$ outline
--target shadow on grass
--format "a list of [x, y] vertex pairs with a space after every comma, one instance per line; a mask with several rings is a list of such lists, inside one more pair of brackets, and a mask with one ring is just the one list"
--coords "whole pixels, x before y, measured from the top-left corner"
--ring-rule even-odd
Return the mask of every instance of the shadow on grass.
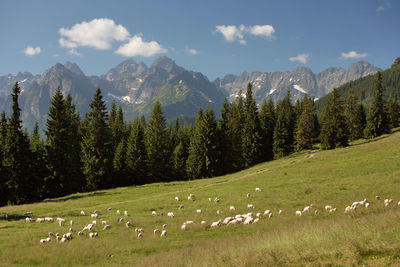
[[42, 202], [51, 202], [49, 203], [56, 202], [64, 202], [70, 200], [74, 200], [88, 197], [101, 196], [108, 194], [116, 194], [118, 193], [100, 192], [93, 192], [91, 193], [83, 194], [79, 195], [75, 195], [71, 196], [63, 197], [55, 199], [46, 199]]

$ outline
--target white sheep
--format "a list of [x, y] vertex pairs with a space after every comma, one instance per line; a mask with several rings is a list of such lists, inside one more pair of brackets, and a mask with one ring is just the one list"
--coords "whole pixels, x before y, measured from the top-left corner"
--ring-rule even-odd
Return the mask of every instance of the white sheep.
[[269, 218], [271, 218], [273, 214], [272, 213], [271, 211], [268, 215]]
[[80, 236], [84, 234], [82, 233], [84, 232], [80, 231], [78, 232], [78, 236]]
[[168, 225], [167, 224], [163, 224], [162, 227], [163, 229], [167, 228]]
[[315, 212], [315, 216], [316, 215], [320, 214], [320, 211], [319, 210], [315, 210], [314, 214]]
[[260, 219], [259, 218], [255, 218], [257, 219], [254, 219], [253, 224], [258, 223]]
[[256, 187], [255, 190], [257, 192], [261, 192], [261, 189], [258, 187]]
[[73, 223], [73, 220], [70, 220], [70, 224], [72, 227]]
[[250, 193], [247, 193], [246, 196], [248, 199], [250, 197]]
[[217, 196], [214, 200], [215, 203], [219, 203], [220, 201], [220, 200]]
[[280, 215], [284, 212], [282, 210], [279, 210], [278, 215]]
[[217, 213], [218, 215], [224, 213], [220, 210], [217, 210]]
[[398, 206], [400, 206], [400, 200], [398, 203]]
[[180, 205], [179, 205], [178, 209], [183, 209], [184, 207], [184, 205], [182, 204]]
[[213, 228], [217, 227], [221, 224], [222, 220], [221, 219], [217, 221], [212, 223], [211, 226], [211, 228]]
[[330, 209], [329, 212], [330, 213], [332, 213], [336, 211], [338, 209], [336, 208], [332, 208], [334, 209]]
[[92, 215], [91, 213], [91, 218], [95, 218], [95, 220], [98, 216], [98, 214], [97, 213], [93, 213]]
[[25, 221], [26, 219], [26, 222], [31, 223], [29, 222], [33, 222], [36, 221], [32, 218], [26, 217]]
[[94, 238], [95, 236], [96, 235], [92, 232], [88, 234], [90, 235], [89, 236], [90, 238]]
[[366, 202], [365, 204], [365, 208], [367, 208], [367, 210], [370, 206], [370, 203]]
[[195, 195], [194, 194], [190, 194], [188, 197], [188, 200], [194, 201]]
[[209, 202], [211, 202], [213, 200], [210, 198], [208, 198]]
[[55, 235], [54, 234], [53, 232], [49, 232], [48, 236], [50, 237]]
[[235, 211], [235, 207], [234, 206], [230, 206], [230, 210], [233, 211]]
[[111, 228], [111, 226], [107, 224], [107, 225], [104, 226], [103, 230], [106, 230]]
[[186, 226], [187, 228], [186, 224], [184, 224], [181, 226], [181, 230], [186, 230]]
[[153, 209], [152, 214], [153, 216], [157, 216], [156, 210], [155, 212]]
[[179, 197], [177, 195], [175, 198], [176, 201], [180, 201]]
[[41, 239], [40, 242], [41, 243], [49, 243], [51, 241], [50, 237], [49, 237], [45, 239]]
[[345, 213], [349, 213], [352, 209], [351, 206], [347, 206], [345, 209]]
[[202, 222], [201, 220], [201, 225], [203, 225], [207, 224], [207, 222], [203, 220]]
[[171, 218], [174, 218], [174, 213], [172, 212], [168, 212], [167, 216]]
[[299, 210], [298, 209], [295, 213], [296, 216], [302, 216], [302, 212]]
[[83, 217], [84, 216], [86, 215], [84, 211], [82, 209], [80, 213]]
[[138, 238], [141, 239], [143, 238], [143, 235], [141, 231], [139, 234], [138, 232]]
[[[67, 241], [67, 239], [63, 237], [64, 238], [60, 238], [60, 242], [63, 243]], [[58, 239], [57, 238], [57, 240], [58, 240]]]
[[230, 221], [235, 218], [231, 217], [226, 217], [222, 222], [222, 224], [226, 224], [225, 225], [229, 223], [229, 221]]
[[60, 228], [62, 226], [64, 221], [60, 221], [62, 220], [58, 221]]
[[119, 215], [120, 215], [120, 211], [118, 210], [115, 212]]
[[125, 224], [128, 229], [131, 225], [130, 221], [127, 221], [129, 222], [125, 222], [127, 223]]
[[108, 210], [106, 211], [111, 211], [113, 209], [110, 207], [106, 209]]
[[243, 224], [246, 224], [244, 225], [252, 223], [254, 219], [250, 216], [248, 218], [247, 216]]
[[101, 224], [107, 224], [107, 221], [103, 220], [102, 219]]
[[92, 223], [93, 225], [97, 225], [97, 221], [95, 220], [93, 220]]
[[375, 198], [376, 200], [380, 200], [380, 196], [377, 195]]
[[303, 213], [311, 211], [310, 210], [310, 206], [306, 206], [306, 208], [305, 206], [302, 212]]
[[166, 237], [167, 235], [167, 231], [165, 230], [163, 230], [160, 235], [160, 237]]
[[73, 232], [73, 228], [71, 228], [73, 227], [69, 228], [69, 232]]
[[161, 233], [162, 232], [158, 229], [154, 229], [153, 233], [154, 231], [154, 235]]
[[237, 219], [232, 219], [234, 220], [229, 221], [227, 225], [233, 225], [239, 222], [238, 221]]
[[261, 215], [262, 214], [258, 212], [257, 214], [256, 212], [256, 216], [258, 219]]
[[124, 214], [125, 216], [129, 216], [127, 211], [125, 209]]
[[252, 209], [254, 209], [254, 205], [253, 204], [249, 204], [248, 203], [247, 208]]
[[197, 209], [196, 212], [197, 213], [202, 213], [202, 210], [201, 209]]
[[325, 209], [328, 213], [332, 208], [332, 206], [330, 205], [326, 205], [325, 208]]
[[265, 210], [263, 214], [263, 216], [269, 215], [271, 212], [270, 210]]
[[51, 217], [46, 217], [43, 219], [47, 222], [52, 222], [55, 220]]

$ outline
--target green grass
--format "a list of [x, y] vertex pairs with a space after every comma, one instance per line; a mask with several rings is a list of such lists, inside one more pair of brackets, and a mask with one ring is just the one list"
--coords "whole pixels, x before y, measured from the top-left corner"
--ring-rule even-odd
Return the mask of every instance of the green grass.
[[[275, 265], [310, 266], [364, 265], [369, 266], [400, 266], [400, 208], [396, 205], [400, 198], [400, 131], [371, 141], [359, 140], [350, 147], [328, 151], [304, 151], [280, 160], [264, 163], [234, 174], [214, 178], [183, 182], [163, 183], [78, 194], [28, 205], [1, 207], [0, 213], [23, 214], [27, 211], [32, 211], [35, 217], [51, 216], [74, 220], [73, 228], [78, 231], [91, 221], [90, 216], [79, 216], [82, 209], [88, 214], [97, 209], [100, 214], [98, 221], [107, 220], [112, 227], [109, 231], [103, 231], [101, 226], [96, 226], [100, 236], [96, 239], [75, 236], [71, 242], [40, 244], [39, 240], [46, 237], [49, 231], [63, 233], [68, 231], [69, 225], [60, 227], [55, 223], [27, 223], [23, 220], [0, 220], [0, 266], [22, 265], [27, 266], [142, 266], [271, 266]], [[251, 203], [255, 206], [254, 212], [262, 212], [266, 209], [271, 209], [275, 215], [271, 219], [263, 218], [258, 224], [225, 226], [214, 229], [198, 224], [203, 219], [210, 223], [233, 214], [249, 212], [246, 205]], [[333, 205], [339, 209], [336, 213], [294, 217], [295, 211], [314, 202], [321, 211], [325, 205]], [[365, 197], [371, 202], [370, 210], [360, 209], [354, 214], [344, 214], [344, 207]], [[133, 227], [127, 229], [124, 224], [117, 223], [116, 209], [129, 212]], [[160, 228], [163, 223], [168, 223], [168, 236], [163, 239], [153, 235], [153, 229]], [[158, 213], [172, 211], [176, 214], [174, 220], [164, 216], [152, 217], [151, 212], [154, 208]], [[196, 224], [184, 232], [179, 228], [185, 220], [193, 220]], [[142, 227], [145, 231], [143, 240], [138, 240], [134, 227]], [[393, 198], [395, 204], [385, 209], [383, 203], [384, 198]], [[213, 199], [218, 196], [222, 200], [218, 204], [208, 201], [209, 196]], [[194, 202], [186, 200], [191, 192], [197, 196]], [[235, 212], [228, 211], [231, 204], [237, 208]], [[279, 208], [285, 212], [280, 216], [276, 215]], [[186, 207], [182, 210], [177, 210], [180, 203]], [[175, 195], [182, 199], [179, 203], [174, 200]], [[262, 192], [254, 192], [255, 187], [260, 187]], [[217, 209], [224, 211], [222, 215], [216, 214]], [[201, 214], [195, 213], [198, 208], [203, 209]], [[376, 195], [382, 196], [380, 201], [375, 200]], [[114, 208], [111, 212], [106, 211], [108, 207]], [[248, 191], [252, 197], [245, 198]]]

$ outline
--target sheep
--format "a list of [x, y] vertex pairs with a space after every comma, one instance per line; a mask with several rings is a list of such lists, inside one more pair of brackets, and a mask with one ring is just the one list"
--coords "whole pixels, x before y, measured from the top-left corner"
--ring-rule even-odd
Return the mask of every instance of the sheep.
[[367, 208], [368, 209], [370, 205], [370, 203], [366, 202], [365, 204], [365, 208]]
[[316, 215], [320, 214], [320, 211], [319, 210], [315, 210], [314, 214], [315, 212], [315, 216]]
[[118, 210], [115, 212], [119, 215], [120, 215], [120, 211]]
[[43, 219], [47, 222], [52, 222], [55, 220], [51, 217], [46, 217]]
[[125, 216], [129, 216], [127, 211], [125, 209], [124, 214]]
[[131, 225], [130, 221], [129, 221], [125, 224], [128, 229]]
[[141, 232], [138, 234], [138, 238], [141, 239], [143, 238], [143, 234]]
[[98, 212], [97, 208], [93, 213], [97, 214]]
[[400, 200], [398, 203], [398, 206], [400, 206]]
[[78, 236], [80, 236], [84, 234], [82, 233], [84, 232], [80, 231], [78, 232]]
[[96, 237], [95, 236], [95, 233], [91, 232], [90, 234], [89, 232], [89, 237], [92, 238]]
[[190, 194], [188, 197], [188, 200], [194, 201], [195, 195], [194, 194]]
[[178, 196], [177, 195], [174, 199], [176, 199], [174, 200], [179, 202], [180, 200]]
[[[60, 242], [63, 243], [67, 241], [67, 239], [63, 237], [64, 238], [60, 238]], [[57, 238], [57, 240], [58, 240], [58, 239]]]
[[121, 217], [116, 220], [119, 222], [123, 222], [124, 220], [125, 219]]
[[329, 212], [330, 213], [332, 213], [336, 211], [338, 209], [336, 208], [332, 208], [334, 209], [330, 209]]
[[279, 210], [278, 215], [280, 215], [284, 212], [282, 210]]
[[95, 218], [95, 220], [98, 216], [98, 214], [97, 213], [93, 213], [92, 215], [91, 213], [91, 218]]
[[218, 215], [224, 213], [220, 210], [217, 210], [217, 213]]
[[160, 237], [166, 237], [167, 235], [167, 231], [165, 230], [163, 230], [160, 235]]
[[270, 218], [271, 218], [273, 214], [272, 213], [271, 211], [268, 216]]
[[196, 212], [197, 213], [202, 213], [202, 210], [201, 209], [197, 209]]
[[86, 215], [84, 211], [82, 209], [80, 213], [83, 217], [84, 216]]
[[174, 213], [172, 212], [168, 212], [167, 216], [173, 219], [174, 217]]
[[55, 235], [54, 234], [53, 232], [49, 232], [48, 236], [50, 237]]
[[155, 212], [153, 209], [152, 214], [153, 216], [157, 216], [156, 210]]
[[244, 225], [252, 223], [254, 219], [250, 216], [248, 218], [247, 216], [243, 224], [246, 224]]
[[385, 207], [388, 207], [393, 201], [393, 199], [385, 199], [384, 201]]
[[69, 228], [69, 232], [73, 232], [73, 228], [71, 228], [73, 227]]
[[229, 221], [233, 220], [235, 218], [231, 217], [226, 217], [222, 222], [222, 224], [226, 224], [225, 225], [229, 223]]
[[353, 209], [349, 206], [347, 206], [345, 209], [345, 213], [348, 213]]
[[221, 224], [222, 220], [221, 219], [217, 221], [212, 223], [211, 226], [211, 228], [213, 228], [217, 227]]
[[27, 223], [34, 222], [35, 220], [31, 218], [27, 217], [25, 218], [27, 219], [25, 219]]
[[62, 227], [63, 223], [63, 221], [58, 221], [60, 227]]
[[97, 221], [95, 220], [93, 220], [92, 223], [93, 225], [97, 225]]
[[265, 210], [263, 214], [263, 216], [269, 215], [271, 212], [270, 210]]
[[247, 193], [246, 196], [248, 199], [250, 197], [250, 193]]
[[230, 210], [233, 211], [235, 211], [235, 207], [234, 206], [230, 206]]
[[111, 211], [113, 209], [110, 207], [106, 209], [108, 210], [106, 211]]
[[69, 239], [68, 240], [72, 239], [72, 234], [73, 233], [69, 232], [65, 234], [64, 233], [63, 238]]
[[201, 225], [203, 225], [207, 224], [207, 222], [203, 220], [202, 222], [201, 220]]
[[107, 225], [104, 226], [103, 230], [106, 230], [111, 228], [111, 226], [107, 224]]
[[161, 233], [162, 232], [158, 229], [154, 229], [153, 234], [154, 232], [154, 235]]
[[33, 212], [25, 212], [24, 216], [32, 216], [33, 214]]
[[65, 221], [65, 219], [58, 217], [56, 220], [60, 222], [60, 221], [63, 222]]
[[214, 200], [215, 203], [219, 203], [220, 201], [220, 200], [217, 196]]
[[70, 220], [70, 224], [72, 227], [73, 223], [73, 220]]
[[237, 221], [239, 220], [235, 219], [230, 221], [229, 221], [227, 225], [233, 225], [239, 222]]
[[163, 224], [162, 227], [163, 229], [167, 228], [168, 225], [167, 224]]
[[252, 209], [254, 209], [254, 205], [253, 204], [249, 204], [248, 203], [247, 208]]
[[47, 243], [51, 241], [50, 237], [49, 237], [45, 239], [41, 239], [40, 242], [41, 243]]
[[101, 224], [107, 224], [107, 221], [103, 220], [102, 219]]
[[302, 216], [302, 212], [299, 210], [298, 209], [295, 213], [296, 216]]
[[375, 198], [376, 200], [380, 200], [380, 196], [377, 195]]
[[211, 202], [213, 200], [210, 198], [208, 198], [209, 202]]
[[261, 213], [257, 212], [259, 213], [256, 213], [256, 216], [257, 218], [261, 216]]
[[326, 212], [329, 212], [332, 208], [332, 206], [330, 205], [326, 205], [325, 208]]
[[253, 224], [258, 223], [260, 219], [259, 218], [255, 218], [257, 219], [254, 219]]
[[257, 192], [261, 192], [261, 189], [258, 187], [256, 187], [255, 190]]
[[182, 204], [177, 208], [179, 209], [183, 209], [184, 207], [184, 205]]
[[305, 206], [302, 212], [303, 213], [311, 211], [310, 210], [310, 206], [306, 206], [306, 208]]
[[60, 236], [56, 236], [56, 240], [59, 241], [61, 240], [61, 237]]
[[186, 224], [184, 224], [181, 226], [181, 230], [186, 230], [186, 226], [187, 228]]

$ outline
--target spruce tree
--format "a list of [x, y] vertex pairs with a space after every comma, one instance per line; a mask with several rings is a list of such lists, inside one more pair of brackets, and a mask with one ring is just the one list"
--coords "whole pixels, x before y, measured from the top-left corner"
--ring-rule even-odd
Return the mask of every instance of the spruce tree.
[[111, 131], [114, 150], [114, 152], [121, 141], [125, 136], [125, 127], [122, 107], [120, 105], [117, 112], [116, 108], [115, 101], [113, 101], [112, 108], [111, 107], [108, 123]]
[[37, 181], [36, 187], [37, 189], [37, 193], [40, 199], [44, 198], [49, 197], [46, 193], [44, 183], [44, 179], [49, 176], [49, 172], [47, 168], [48, 164], [48, 159], [45, 145], [43, 141], [40, 136], [38, 123], [36, 120], [35, 123], [34, 128], [29, 138], [30, 142], [30, 147], [32, 151], [32, 164], [31, 162], [33, 172], [31, 173], [31, 177]]
[[125, 185], [136, 185], [143, 184], [148, 182], [147, 175], [148, 177], [148, 166], [147, 153], [145, 145], [145, 137], [144, 128], [141, 122], [137, 118], [133, 123], [129, 137], [127, 142], [126, 161], [127, 174], [126, 178]]
[[344, 114], [346, 119], [347, 125], [349, 132], [349, 137], [351, 141], [354, 140], [361, 138], [363, 135], [363, 131], [365, 126], [364, 119], [365, 121], [365, 117], [361, 112], [360, 107], [356, 98], [354, 94], [353, 90], [350, 90], [345, 102], [344, 109]]
[[186, 155], [184, 146], [182, 141], [180, 141], [174, 150], [173, 155], [174, 174], [176, 179], [179, 180], [185, 180], [186, 178]]
[[127, 154], [126, 143], [124, 139], [122, 139], [118, 145], [115, 151], [113, 161], [113, 168], [114, 180], [112, 184], [114, 186], [122, 186], [127, 185], [124, 180], [126, 179], [127, 169], [126, 163], [127, 161], [126, 156]]
[[230, 135], [232, 151], [232, 170], [237, 171], [243, 168], [242, 148], [243, 130], [245, 120], [244, 113], [244, 106], [242, 92], [240, 89], [238, 96], [232, 104], [230, 111], [230, 119], [229, 117], [230, 124], [229, 129], [230, 127]]
[[3, 165], [3, 161], [4, 157], [6, 140], [7, 134], [7, 121], [4, 110], [1, 114], [0, 125], [0, 206], [7, 204], [8, 191], [7, 182], [7, 176], [5, 171], [5, 167]]
[[151, 116], [146, 128], [146, 145], [148, 157], [149, 179], [152, 182], [160, 181], [165, 179], [170, 176], [171, 169], [169, 162], [169, 146], [168, 141], [169, 141], [165, 118], [164, 118], [161, 106], [161, 103], [158, 101], [154, 104]]
[[348, 128], [344, 114], [343, 104], [341, 100], [337, 89], [335, 88], [331, 93], [329, 98], [325, 104], [323, 112], [321, 116], [322, 127], [320, 136], [321, 144], [322, 149], [333, 149], [337, 147], [343, 147], [348, 145]]
[[110, 187], [114, 183], [111, 181], [112, 175], [112, 165], [113, 155], [111, 137], [111, 133], [107, 123], [108, 118], [105, 104], [99, 88], [95, 92], [93, 101], [89, 104], [91, 109], [87, 116], [87, 119], [81, 145], [82, 147], [82, 155], [83, 173], [86, 179], [86, 186], [88, 190], [95, 190]]
[[277, 119], [276, 124], [274, 130], [274, 141], [273, 146], [274, 158], [278, 159], [285, 156], [290, 154], [294, 148], [294, 125], [295, 117], [290, 97], [290, 92], [288, 89], [288, 92], [284, 99], [279, 102], [277, 106]]
[[380, 72], [376, 73], [375, 88], [375, 95], [372, 103], [370, 107], [368, 112], [366, 126], [364, 132], [364, 136], [367, 138], [373, 138], [379, 136], [383, 134], [390, 133], [390, 124], [386, 108], [386, 104], [383, 98], [383, 92], [384, 90], [382, 84], [382, 77]]
[[221, 162], [220, 160], [221, 166], [221, 173], [225, 174], [233, 171], [232, 164], [232, 144], [231, 139], [230, 116], [230, 107], [228, 102], [225, 97], [221, 111], [221, 119], [218, 124], [218, 128], [220, 135], [219, 140], [220, 140]]
[[262, 145], [260, 121], [259, 122], [258, 112], [255, 100], [252, 94], [252, 87], [251, 83], [248, 83], [246, 94], [245, 109], [245, 120], [243, 129], [242, 142], [242, 151], [243, 165], [245, 168], [253, 165], [260, 162], [262, 153]]
[[315, 128], [316, 124], [314, 120], [316, 119], [315, 112], [315, 108], [313, 100], [306, 95], [305, 95], [302, 101], [301, 108], [302, 106], [302, 111], [297, 121], [296, 133], [295, 140], [296, 146], [296, 150], [299, 151], [306, 149], [312, 149], [313, 144], [316, 134], [316, 130]]
[[17, 82], [16, 82], [13, 88], [12, 97], [12, 113], [8, 123], [6, 139], [4, 149], [5, 150], [3, 162], [7, 177], [8, 194], [7, 199], [12, 203], [23, 203], [37, 199], [36, 191], [36, 182], [34, 179], [30, 179], [32, 170], [30, 165], [32, 161], [32, 155], [28, 138], [24, 134], [22, 130], [22, 122], [20, 118], [21, 109], [19, 107], [18, 98], [21, 91]]
[[186, 163], [186, 171], [189, 178], [193, 179], [202, 177], [202, 176], [205, 171], [205, 162], [202, 156], [206, 153], [203, 144], [201, 139], [200, 141], [200, 133], [204, 117], [203, 110], [200, 108], [197, 115], [193, 131], [192, 130], [190, 141], [188, 152], [188, 157]]
[[390, 124], [390, 128], [395, 128], [399, 126], [400, 112], [400, 108], [397, 97], [397, 95], [395, 92], [390, 98], [388, 102], [388, 112]]
[[273, 159], [273, 141], [274, 129], [276, 121], [275, 112], [275, 107], [273, 102], [271, 98], [269, 98], [268, 104], [264, 98], [264, 100], [259, 114], [260, 120], [261, 132], [262, 154], [262, 159], [264, 161]]

